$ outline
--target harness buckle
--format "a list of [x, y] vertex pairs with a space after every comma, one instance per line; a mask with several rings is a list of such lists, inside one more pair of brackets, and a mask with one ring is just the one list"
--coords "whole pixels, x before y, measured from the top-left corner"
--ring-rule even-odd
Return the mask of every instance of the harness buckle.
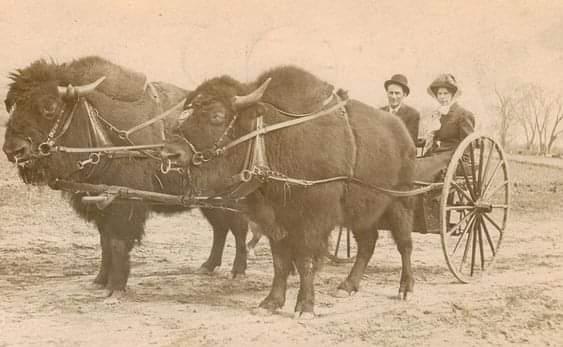
[[40, 155], [41, 156], [45, 157], [50, 155], [52, 151], [52, 144], [49, 140], [38, 145], [38, 151]]

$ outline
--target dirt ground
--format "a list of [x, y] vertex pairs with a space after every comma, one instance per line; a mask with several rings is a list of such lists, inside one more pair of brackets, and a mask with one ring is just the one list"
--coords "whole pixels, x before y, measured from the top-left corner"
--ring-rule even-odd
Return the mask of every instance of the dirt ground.
[[326, 264], [316, 282], [317, 318], [307, 321], [292, 319], [298, 283], [296, 276], [290, 278], [287, 304], [278, 314], [261, 315], [255, 308], [268, 292], [272, 276], [272, 266], [267, 241], [260, 242], [255, 259], [250, 259], [246, 277], [234, 280], [229, 277], [234, 253], [234, 240], [230, 236], [222, 266], [212, 276], [196, 274], [198, 267], [207, 257], [211, 242], [210, 228], [198, 211], [168, 217], [156, 215], [148, 221], [145, 241], [132, 252], [132, 273], [129, 283], [130, 298], [117, 304], [104, 300], [103, 293], [90, 285], [97, 271], [100, 255], [97, 232], [94, 227], [77, 218], [56, 191], [25, 187], [16, 176], [15, 169], [2, 155], [0, 164], [0, 346], [357, 346], [443, 346], [530, 345], [563, 346], [563, 249], [560, 245], [563, 233], [563, 169], [517, 163], [511, 166], [514, 193], [510, 223], [494, 269], [479, 281], [462, 285], [449, 273], [441, 249], [439, 236], [414, 234], [415, 249], [413, 255], [416, 283], [414, 295], [407, 302], [396, 300], [400, 267], [399, 256], [387, 232], [381, 236], [360, 292], [348, 298], [336, 298], [331, 294], [350, 269], [350, 264]]

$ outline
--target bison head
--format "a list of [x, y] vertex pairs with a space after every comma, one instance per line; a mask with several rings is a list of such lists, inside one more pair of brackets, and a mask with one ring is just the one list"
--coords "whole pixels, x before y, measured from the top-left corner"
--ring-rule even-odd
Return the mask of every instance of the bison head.
[[[226, 76], [206, 81], [188, 96], [185, 106], [185, 110], [172, 136], [167, 142], [161, 154], [163, 158], [188, 169], [193, 173], [198, 170], [207, 181], [204, 185], [211, 187], [217, 184], [226, 173], [241, 170], [244, 160], [241, 154], [243, 150], [238, 149], [229, 152], [219, 158], [217, 150], [244, 133], [250, 131], [256, 112], [255, 105], [259, 102], [268, 86], [270, 79], [266, 79], [259, 87], [253, 88], [242, 84]], [[194, 180], [198, 181], [198, 174], [190, 175]]]
[[39, 145], [48, 139], [49, 134], [57, 122], [61, 122], [61, 118], [65, 117], [72, 107], [77, 97], [95, 89], [98, 84], [102, 82], [103, 78], [93, 83], [83, 86], [74, 87], [70, 85], [60, 86], [66, 82], [61, 80], [57, 65], [39, 61], [27, 68], [14, 73], [10, 76], [13, 81], [10, 86], [5, 103], [7, 110], [10, 114], [5, 135], [3, 150], [8, 160], [17, 164], [20, 175], [25, 183], [44, 184], [49, 177], [49, 161], [40, 154]]
[[[268, 86], [270, 79], [265, 80], [259, 87], [247, 94], [241, 95], [247, 88], [241, 84], [227, 77], [222, 77], [207, 82], [195, 90], [187, 99], [183, 116], [179, 119], [179, 123], [175, 130], [173, 138], [168, 141], [162, 152], [163, 158], [170, 158], [182, 166], [187, 166], [194, 163], [194, 154], [204, 152], [215, 149], [233, 139], [234, 133], [233, 129], [235, 118], [241, 113], [249, 114], [248, 109], [259, 102]], [[252, 119], [247, 117], [239, 119], [242, 123]]]

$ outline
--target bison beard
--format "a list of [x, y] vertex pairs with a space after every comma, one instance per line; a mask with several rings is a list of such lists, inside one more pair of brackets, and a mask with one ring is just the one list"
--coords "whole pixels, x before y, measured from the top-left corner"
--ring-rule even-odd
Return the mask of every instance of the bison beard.
[[[129, 129], [150, 119], [180, 102], [186, 95], [186, 90], [161, 82], [152, 85], [157, 89], [160, 106], [154, 101], [155, 96], [146, 87], [144, 75], [120, 67], [98, 57], [86, 57], [67, 64], [58, 64], [39, 60], [11, 75], [13, 82], [10, 86], [5, 103], [8, 111], [12, 112], [8, 125], [3, 149], [10, 161], [20, 161], [19, 172], [25, 183], [36, 184], [45, 184], [57, 178], [66, 177], [83, 182], [125, 186], [133, 188], [161, 192], [177, 191], [183, 188], [181, 176], [157, 174], [160, 162], [146, 159], [125, 159], [103, 160], [96, 166], [80, 171], [76, 171], [76, 161], [85, 159], [83, 154], [53, 153], [48, 158], [32, 158], [38, 144], [45, 140], [54, 120], [46, 116], [66, 105], [57, 90], [70, 84], [76, 86], [83, 85], [106, 75], [105, 81], [96, 90], [85, 97], [108, 122], [123, 130]], [[136, 241], [140, 241], [143, 235], [145, 222], [150, 211], [170, 213], [186, 209], [174, 207], [151, 207], [139, 202], [113, 204], [102, 210], [90, 205], [86, 206], [80, 202], [82, 194], [66, 194], [74, 208], [82, 218], [94, 222], [99, 231], [102, 254], [101, 266], [94, 282], [108, 289], [110, 295], [115, 291], [124, 292], [130, 270], [129, 253]], [[235, 236], [237, 250], [232, 272], [234, 276], [244, 273], [246, 268], [246, 246], [247, 221], [240, 215], [232, 212], [212, 211], [202, 211], [213, 227], [213, 246], [209, 258], [202, 266], [202, 271], [210, 272], [220, 265], [227, 231], [231, 230]], [[89, 126], [84, 108], [78, 108], [67, 131], [57, 144], [78, 147], [90, 147], [97, 144], [89, 140], [92, 134], [87, 131]], [[130, 136], [134, 144], [161, 143], [159, 122]], [[106, 126], [104, 130], [114, 145], [128, 145]], [[166, 130], [175, 124], [167, 119]]]
[[[338, 288], [348, 293], [358, 290], [362, 275], [373, 253], [380, 226], [390, 229], [402, 259], [399, 293], [404, 297], [413, 290], [414, 283], [410, 260], [412, 249], [411, 233], [413, 210], [409, 199], [394, 199], [387, 195], [346, 181], [331, 182], [305, 188], [267, 179], [259, 188], [247, 197], [250, 218], [260, 224], [270, 241], [274, 265], [274, 277], [271, 291], [259, 306], [271, 310], [276, 310], [285, 304], [288, 273], [294, 260], [300, 275], [300, 285], [295, 310], [296, 314], [310, 316], [314, 311], [314, 278], [320, 260], [325, 253], [329, 233], [337, 224], [352, 228], [358, 244], [358, 255], [348, 278]], [[256, 117], [263, 116], [266, 125], [287, 121], [287, 113], [308, 113], [320, 110], [334, 89], [311, 74], [295, 67], [282, 67], [266, 72], [251, 85], [244, 85], [227, 76], [212, 79], [199, 86], [188, 98], [186, 105], [194, 110], [181, 126], [176, 139], [168, 142], [162, 154], [190, 168], [191, 189], [205, 194], [218, 193], [226, 190], [224, 183], [242, 170], [245, 156], [251, 141], [234, 147], [203, 165], [192, 165], [193, 150], [203, 151], [215, 147], [223, 133], [226, 137], [223, 145], [254, 130]], [[395, 117], [354, 100], [348, 100], [346, 112], [336, 111], [329, 115], [264, 135], [266, 154], [269, 168], [288, 177], [315, 180], [340, 176], [354, 177], [370, 185], [396, 189], [409, 189], [412, 183], [415, 154], [415, 147], [404, 125]], [[262, 97], [258, 91], [262, 91], [271, 77], [271, 81]], [[335, 96], [326, 107], [337, 103]], [[193, 149], [185, 144], [190, 141]], [[236, 121], [231, 123], [237, 113]]]

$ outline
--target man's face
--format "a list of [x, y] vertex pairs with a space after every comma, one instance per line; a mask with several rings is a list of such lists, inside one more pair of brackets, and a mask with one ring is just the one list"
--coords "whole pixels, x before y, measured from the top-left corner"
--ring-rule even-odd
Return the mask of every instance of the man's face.
[[400, 105], [405, 95], [402, 87], [396, 84], [389, 84], [387, 90], [388, 101], [390, 106], [394, 108], [395, 108]]

